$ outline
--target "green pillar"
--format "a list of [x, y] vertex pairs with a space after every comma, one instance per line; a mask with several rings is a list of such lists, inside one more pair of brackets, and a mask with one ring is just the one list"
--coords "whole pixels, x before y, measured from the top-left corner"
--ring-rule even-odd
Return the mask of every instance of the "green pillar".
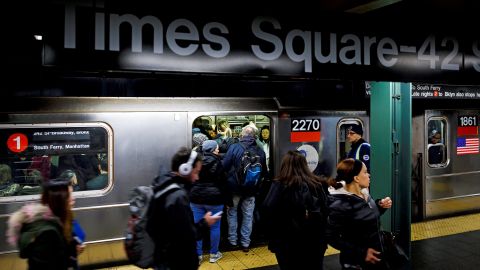
[[383, 229], [399, 232], [399, 242], [404, 249], [410, 253], [411, 217], [411, 155], [412, 137], [411, 122], [412, 118], [411, 99], [411, 84], [407, 83], [381, 82], [371, 82], [371, 89], [370, 141], [371, 145], [371, 194], [375, 199], [390, 196], [393, 201], [393, 207], [382, 216], [381, 220]]

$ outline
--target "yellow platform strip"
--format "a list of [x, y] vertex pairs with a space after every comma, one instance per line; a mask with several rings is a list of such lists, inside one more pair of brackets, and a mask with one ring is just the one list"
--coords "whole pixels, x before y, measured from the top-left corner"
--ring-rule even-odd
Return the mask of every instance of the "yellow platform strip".
[[[411, 240], [415, 241], [461, 233], [472, 231], [480, 230], [480, 213], [434, 220], [415, 223], [411, 225]], [[249, 252], [237, 251], [223, 252], [223, 257], [216, 263], [208, 263], [209, 255], [205, 255], [202, 263], [199, 268], [201, 270], [234, 270], [247, 269], [278, 264], [274, 254], [270, 252], [266, 246], [259, 247], [251, 248]], [[114, 257], [125, 258], [122, 245], [119, 241], [118, 245], [110, 246], [109, 250], [101, 249], [93, 245], [87, 246], [85, 252], [79, 256], [80, 264], [89, 264], [89, 262], [97, 262], [107, 257]], [[26, 260], [18, 260], [18, 254], [12, 254], [9, 256], [2, 256], [0, 259], [1, 268], [9, 270], [26, 269]], [[141, 269], [131, 265], [117, 267], [105, 268], [111, 270], [117, 269], [120, 270], [136, 270]], [[326, 256], [339, 253], [329, 246], [325, 254]]]

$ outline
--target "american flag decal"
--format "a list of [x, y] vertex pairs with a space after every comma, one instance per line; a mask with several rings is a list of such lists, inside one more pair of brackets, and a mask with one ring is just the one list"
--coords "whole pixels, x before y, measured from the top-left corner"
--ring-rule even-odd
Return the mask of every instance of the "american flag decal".
[[478, 154], [479, 152], [479, 138], [470, 138], [460, 137], [462, 138], [457, 138], [457, 155], [472, 154]]

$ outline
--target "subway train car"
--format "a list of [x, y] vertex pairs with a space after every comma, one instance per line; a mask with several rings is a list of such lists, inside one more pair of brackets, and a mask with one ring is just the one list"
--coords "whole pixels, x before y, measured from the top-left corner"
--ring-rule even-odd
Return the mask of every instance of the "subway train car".
[[413, 169], [412, 185], [413, 189], [412, 199], [414, 203], [412, 209], [413, 220], [426, 219], [480, 210], [480, 186], [477, 181], [480, 173], [479, 139], [478, 132], [478, 117], [480, 112], [476, 110], [458, 109], [433, 109], [421, 110], [417, 109], [412, 121], [413, 127], [412, 155]]
[[[198, 121], [214, 125], [221, 120], [227, 120], [235, 136], [243, 123], [252, 121], [259, 129], [265, 126], [270, 129], [271, 147], [270, 155], [272, 172], [278, 167], [281, 157], [286, 151], [296, 149], [305, 153], [310, 169], [328, 178], [335, 170], [336, 160], [349, 149], [345, 141], [345, 124], [354, 122], [362, 124], [368, 137], [369, 123], [366, 111], [328, 111], [285, 109], [273, 98], [117, 98], [45, 97], [41, 98], [22, 98], [22, 103], [5, 103], [2, 110], [0, 125], [1, 151], [0, 164], [8, 169], [9, 178], [2, 181], [2, 186], [8, 185], [11, 193], [3, 192], [0, 198], [0, 232], [5, 236], [7, 218], [16, 210], [26, 203], [38, 200], [42, 180], [57, 177], [66, 171], [72, 171], [76, 174], [75, 197], [75, 215], [86, 232], [89, 249], [89, 261], [80, 264], [94, 264], [125, 259], [121, 244], [128, 217], [128, 194], [136, 186], [150, 184], [156, 175], [170, 171], [170, 158], [180, 146], [192, 146], [192, 130]], [[2, 240], [0, 246], [3, 261], [15, 249]], [[108, 164], [103, 170], [99, 166], [101, 162]], [[104, 181], [97, 181], [101, 175]], [[13, 253], [11, 259], [18, 257]]]
[[[284, 154], [289, 150], [299, 150], [305, 154], [311, 170], [325, 178], [334, 176], [336, 163], [348, 153], [350, 146], [346, 139], [346, 125], [354, 123], [362, 125], [364, 130], [364, 138], [369, 139], [369, 132], [372, 128], [367, 110], [324, 110], [282, 105], [277, 98], [136, 98], [83, 97], [39, 97], [35, 98], [22, 98], [22, 102], [3, 102], [0, 125], [2, 182], [2, 196], [0, 200], [0, 232], [5, 236], [7, 218], [16, 210], [26, 203], [38, 200], [42, 180], [57, 177], [66, 171], [72, 171], [76, 174], [75, 199], [75, 215], [86, 231], [89, 255], [82, 265], [102, 264], [126, 259], [121, 250], [128, 214], [128, 194], [136, 185], [149, 185], [156, 175], [167, 173], [170, 169], [170, 158], [180, 146], [192, 147], [193, 130], [200, 124], [216, 127], [219, 121], [226, 120], [231, 128], [233, 136], [237, 136], [244, 122], [252, 122], [260, 129], [266, 126], [270, 131], [270, 170], [274, 175]], [[478, 111], [460, 110], [416, 110], [413, 120], [413, 154], [412, 201], [414, 221], [480, 210], [478, 186], [474, 183], [478, 173]], [[18, 259], [13, 247], [2, 241], [0, 245], [0, 260], [13, 263]]]

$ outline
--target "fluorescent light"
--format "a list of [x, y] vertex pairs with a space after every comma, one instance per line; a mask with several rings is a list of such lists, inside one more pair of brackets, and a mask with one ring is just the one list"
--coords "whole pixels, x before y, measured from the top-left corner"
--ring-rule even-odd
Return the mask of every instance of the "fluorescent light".
[[41, 41], [43, 38], [43, 36], [41, 35], [34, 35], [35, 40]]

